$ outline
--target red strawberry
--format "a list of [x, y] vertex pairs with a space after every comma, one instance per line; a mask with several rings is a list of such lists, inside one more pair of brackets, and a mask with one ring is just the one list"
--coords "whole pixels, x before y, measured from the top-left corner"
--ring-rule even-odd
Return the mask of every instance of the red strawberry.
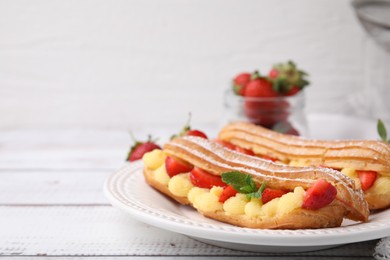
[[170, 177], [172, 177], [176, 175], [181, 173], [185, 173], [189, 172], [193, 169], [193, 165], [187, 163], [183, 161], [173, 157], [168, 156], [165, 161], [165, 167], [167, 172]]
[[377, 172], [373, 171], [360, 171], [358, 170], [357, 172], [361, 183], [361, 187], [363, 191], [365, 191], [369, 189], [374, 183], [377, 177]]
[[284, 63], [280, 63], [273, 66], [268, 75], [269, 78], [272, 83], [274, 90], [281, 94], [289, 96], [294, 95], [310, 83], [306, 79], [307, 73], [303, 71], [298, 69], [295, 63], [291, 61]]
[[247, 73], [242, 73], [238, 75], [233, 79], [233, 90], [236, 94], [241, 95], [243, 95], [245, 87], [250, 81], [251, 79], [251, 74]]
[[237, 192], [232, 185], [230, 185], [226, 186], [223, 190], [222, 193], [219, 198], [219, 202], [224, 202], [231, 197], [235, 196], [237, 193]]
[[277, 97], [278, 93], [277, 92], [273, 90], [272, 83], [266, 79], [264, 78], [257, 78], [248, 83], [245, 88], [244, 92], [244, 96], [247, 97]]
[[242, 148], [237, 146], [236, 145], [235, 150], [241, 153], [253, 156], [255, 155], [253, 151], [248, 149]]
[[268, 155], [263, 155], [262, 158], [266, 160], [273, 161], [271, 162], [276, 162], [277, 160], [277, 159]]
[[154, 142], [151, 138], [151, 136], [149, 136], [147, 141], [145, 142], [143, 142], [135, 141], [135, 143], [130, 149], [130, 150], [126, 159], [128, 161], [135, 161], [141, 159], [145, 153], [152, 151], [156, 149], [161, 149], [161, 147]]
[[245, 154], [254, 156], [255, 155], [254, 152], [248, 149], [242, 148], [234, 145], [228, 142], [220, 140], [219, 141], [218, 139], [214, 141], [216, 142], [227, 148], [231, 150], [234, 150], [238, 152], [243, 153]]
[[261, 197], [263, 204], [264, 204], [276, 198], [278, 198], [282, 196], [287, 193], [286, 191], [274, 189], [269, 188], [265, 188], [261, 196]]
[[234, 84], [244, 86], [251, 80], [251, 74], [249, 73], [241, 73], [235, 77], [234, 80]]
[[298, 130], [295, 129], [290, 122], [286, 121], [280, 121], [280, 122], [276, 124], [272, 127], [272, 131], [273, 130], [280, 133], [284, 134], [293, 135], [299, 136], [300, 135], [298, 131]]
[[270, 70], [269, 74], [269, 78], [273, 79], [277, 78], [277, 77], [279, 74], [278, 70], [274, 68]]
[[207, 135], [203, 132], [199, 130], [190, 130], [186, 132], [186, 135], [191, 136], [196, 136], [201, 137], [207, 139], [208, 139]]
[[207, 139], [208, 139], [207, 135], [203, 132], [199, 130], [193, 129], [192, 130], [190, 126], [191, 114], [189, 114], [188, 122], [186, 123], [178, 135], [175, 135], [171, 136], [171, 140], [172, 139], [176, 137], [186, 136], [187, 135], [192, 136], [196, 136], [201, 137]]
[[279, 110], [283, 108], [280, 105], [278, 100], [264, 100], [264, 98], [274, 98], [278, 97], [278, 93], [274, 90], [271, 82], [257, 74], [253, 74], [252, 78], [254, 78], [251, 82], [247, 84], [244, 93], [245, 99], [244, 108], [245, 114], [251, 122], [257, 124], [270, 128], [274, 124], [280, 120], [278, 117], [280, 115]]
[[292, 127], [289, 131], [285, 132], [287, 133], [285, 134], [298, 136], [301, 134], [296, 129]]
[[210, 189], [214, 186], [219, 186], [224, 187], [227, 185], [222, 180], [220, 176], [216, 175], [214, 175], [206, 171], [196, 167], [194, 167], [190, 173], [189, 177], [193, 185], [202, 188], [206, 188]]
[[337, 193], [337, 189], [330, 183], [325, 180], [321, 179], [317, 181], [316, 181], [313, 186], [308, 189], [305, 194], [303, 203], [302, 208], [313, 210], [319, 209], [326, 206], [332, 202], [336, 197]]
[[215, 142], [218, 143], [223, 146], [229, 149], [234, 150], [235, 150], [236, 146], [228, 142], [222, 140], [216, 139]]
[[245, 114], [252, 123], [258, 124], [263, 126], [267, 128], [271, 128], [277, 123], [281, 121], [285, 121], [288, 117], [289, 113], [288, 109], [289, 105], [285, 100], [281, 100], [277, 99], [271, 101], [259, 100], [255, 100], [247, 99], [244, 104], [244, 108]]
[[292, 96], [299, 92], [301, 90], [300, 88], [296, 86], [292, 86], [285, 94], [287, 96]]

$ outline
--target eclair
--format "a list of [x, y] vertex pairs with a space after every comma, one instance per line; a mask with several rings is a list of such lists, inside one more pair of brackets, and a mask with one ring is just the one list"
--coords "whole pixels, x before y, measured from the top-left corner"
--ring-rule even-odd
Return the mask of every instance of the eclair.
[[245, 122], [234, 122], [223, 127], [218, 136], [218, 140], [227, 146], [236, 147], [260, 157], [266, 158], [284, 164], [294, 166], [316, 166], [332, 168], [338, 170], [355, 181], [355, 185], [363, 190], [365, 198], [368, 203], [371, 210], [390, 208], [390, 145], [384, 142], [375, 140], [312, 140], [296, 136], [283, 134], [270, 130], [260, 126]]
[[143, 155], [144, 169], [144, 176], [147, 183], [161, 193], [182, 204], [192, 206], [200, 213], [209, 218], [241, 227], [265, 229], [282, 229], [323, 228], [340, 226], [344, 217], [357, 221], [364, 222], [368, 220], [369, 210], [361, 189], [357, 189], [352, 179], [333, 169], [317, 167], [298, 167], [274, 163], [268, 160], [244, 154], [227, 148], [217, 143], [200, 137], [186, 136], [174, 138], [163, 146], [163, 150], [155, 150]]

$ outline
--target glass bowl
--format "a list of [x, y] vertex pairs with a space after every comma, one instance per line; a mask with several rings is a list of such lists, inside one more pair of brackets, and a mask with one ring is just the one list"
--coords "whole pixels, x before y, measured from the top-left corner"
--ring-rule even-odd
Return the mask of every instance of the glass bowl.
[[305, 94], [303, 90], [292, 96], [284, 96], [268, 98], [246, 97], [237, 95], [231, 90], [225, 91], [224, 100], [224, 123], [235, 121], [246, 121], [286, 134], [305, 136], [309, 136], [306, 117], [304, 109], [305, 107]]

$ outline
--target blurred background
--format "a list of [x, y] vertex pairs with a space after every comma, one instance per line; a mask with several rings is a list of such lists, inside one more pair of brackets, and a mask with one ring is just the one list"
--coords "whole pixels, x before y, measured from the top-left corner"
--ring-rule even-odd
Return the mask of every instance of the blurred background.
[[363, 90], [364, 74], [364, 65], [367, 37], [354, 12], [350, 0], [249, 0], [245, 1], [231, 0], [198, 1], [192, 0], [115, 0], [39, 0], [35, 1], [19, 0], [1, 0], [0, 5], [0, 129], [56, 129], [73, 128], [130, 129], [138, 125], [183, 124], [191, 111], [193, 124], [213, 124], [219, 120], [223, 111], [222, 99], [224, 91], [229, 88], [231, 79], [240, 72], [258, 69], [265, 73], [273, 64], [291, 59], [311, 75], [309, 79], [311, 83], [306, 92], [306, 109], [307, 113], [358, 114], [352, 97]]

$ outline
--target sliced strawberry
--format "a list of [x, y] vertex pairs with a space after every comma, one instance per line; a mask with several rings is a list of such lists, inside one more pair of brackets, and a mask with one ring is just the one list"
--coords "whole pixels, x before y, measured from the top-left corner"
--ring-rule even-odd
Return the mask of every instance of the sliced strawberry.
[[134, 141], [134, 145], [131, 147], [126, 159], [128, 161], [135, 161], [141, 159], [145, 153], [152, 151], [156, 149], [160, 149], [162, 148], [153, 141], [151, 136], [149, 136], [147, 141], [144, 142], [138, 141], [132, 136], [132, 138]]
[[237, 193], [237, 192], [232, 185], [229, 185], [224, 188], [222, 193], [219, 199], [219, 202], [224, 202], [231, 197], [235, 196]]
[[199, 130], [188, 130], [185, 135], [192, 136], [196, 136], [201, 137], [207, 139], [208, 139], [207, 135], [201, 131]]
[[215, 142], [229, 149], [234, 150], [235, 150], [236, 146], [228, 142], [222, 140], [216, 139]]
[[255, 155], [254, 152], [248, 149], [242, 148], [234, 145], [228, 142], [220, 140], [215, 140], [216, 142], [229, 149], [237, 151], [245, 154], [254, 156]]
[[277, 159], [268, 155], [263, 155], [262, 158], [266, 160], [273, 161], [271, 162], [276, 162], [277, 160]]
[[169, 176], [172, 177], [176, 175], [181, 173], [185, 173], [189, 172], [193, 169], [193, 165], [187, 163], [179, 159], [169, 156], [168, 156], [165, 161], [165, 164], [166, 170]]
[[263, 204], [264, 204], [276, 198], [278, 198], [282, 196], [287, 193], [286, 191], [274, 189], [269, 188], [265, 188], [263, 192], [261, 197], [262, 199]]
[[222, 180], [220, 176], [214, 175], [206, 171], [196, 167], [194, 167], [190, 173], [189, 177], [193, 185], [202, 188], [207, 188], [211, 189], [214, 186], [218, 186], [225, 187], [226, 185]]
[[328, 205], [336, 198], [337, 193], [337, 189], [330, 183], [325, 180], [321, 179], [317, 181], [316, 181], [313, 186], [308, 189], [305, 194], [303, 203], [302, 208], [313, 210], [319, 209]]
[[377, 177], [377, 172], [375, 171], [362, 171], [358, 170], [357, 172], [361, 183], [361, 187], [363, 191], [365, 191], [369, 189], [374, 183]]
[[241, 153], [253, 156], [256, 154], [251, 150], [247, 149], [236, 146], [235, 149], [237, 151]]

